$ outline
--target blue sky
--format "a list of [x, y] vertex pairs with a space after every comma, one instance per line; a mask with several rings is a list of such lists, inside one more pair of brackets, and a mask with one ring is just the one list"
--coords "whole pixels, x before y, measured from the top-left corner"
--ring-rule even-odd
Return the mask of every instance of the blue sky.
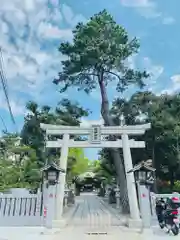
[[[80, 104], [92, 110], [92, 113], [89, 119], [99, 119], [100, 102], [98, 89], [88, 96], [82, 92], [78, 93], [71, 89], [66, 94], [60, 94], [57, 87], [52, 84], [52, 81], [57, 74], [61, 67], [61, 60], [64, 58], [60, 54], [57, 49], [60, 43], [65, 40], [71, 41], [72, 37], [72, 30], [78, 21], [87, 21], [94, 14], [106, 8], [114, 17], [118, 24], [123, 25], [128, 31], [130, 36], [137, 36], [140, 40], [141, 46], [139, 54], [128, 59], [129, 67], [145, 69], [153, 75], [146, 81], [147, 89], [151, 90], [157, 94], [168, 92], [170, 94], [180, 90], [180, 68], [179, 53], [180, 33], [179, 29], [180, 19], [179, 15], [180, 1], [176, 0], [171, 1], [167, 0], [115, 0], [111, 1], [107, 0], [83, 0], [79, 1], [69, 0], [10, 0], [6, 1], [0, 0], [1, 9], [0, 14], [0, 46], [2, 46], [4, 71], [8, 82], [8, 88], [11, 104], [19, 130], [21, 129], [25, 113], [25, 105], [28, 100], [34, 100], [41, 104], [48, 104], [54, 107], [60, 99], [64, 97], [68, 97], [73, 100], [78, 100]], [[2, 88], [0, 88], [0, 115], [4, 119], [9, 130], [14, 132], [14, 128], [11, 122]], [[115, 90], [115, 84], [112, 84], [108, 89], [110, 100], [119, 95]], [[97, 150], [86, 150], [87, 156], [92, 159], [97, 158]], [[124, 93], [124, 97], [128, 97], [137, 90], [133, 85]], [[0, 124], [0, 131], [4, 126]], [[87, 119], [83, 119], [84, 125]]]

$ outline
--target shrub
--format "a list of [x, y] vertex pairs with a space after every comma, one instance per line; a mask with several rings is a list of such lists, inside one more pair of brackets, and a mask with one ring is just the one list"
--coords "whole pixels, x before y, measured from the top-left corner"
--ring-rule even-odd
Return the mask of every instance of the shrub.
[[165, 194], [166, 193], [167, 194], [172, 192], [171, 185], [170, 187], [170, 182], [168, 181], [163, 180], [159, 179], [157, 179], [156, 183], [157, 185], [158, 193]]
[[178, 180], [176, 181], [175, 182], [173, 187], [173, 191], [176, 192], [180, 193], [180, 181]]

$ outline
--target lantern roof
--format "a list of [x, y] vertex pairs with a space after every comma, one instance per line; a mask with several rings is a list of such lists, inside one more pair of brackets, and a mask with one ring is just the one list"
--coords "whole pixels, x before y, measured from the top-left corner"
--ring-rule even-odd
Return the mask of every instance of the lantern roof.
[[157, 170], [151, 166], [150, 165], [148, 161], [150, 160], [146, 161], [143, 161], [138, 164], [134, 166], [134, 168], [127, 172], [129, 173], [138, 171], [142, 170], [143, 171], [149, 171], [154, 172]]
[[50, 162], [52, 163], [45, 165], [42, 169], [41, 167], [41, 171], [47, 171], [52, 170], [50, 171], [54, 170], [65, 173], [65, 170], [61, 168], [58, 166], [56, 166], [58, 165], [53, 162]]

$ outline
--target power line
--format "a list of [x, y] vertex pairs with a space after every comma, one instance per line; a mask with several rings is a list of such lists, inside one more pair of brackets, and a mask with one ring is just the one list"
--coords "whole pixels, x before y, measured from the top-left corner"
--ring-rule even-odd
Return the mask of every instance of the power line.
[[0, 115], [0, 118], [5, 130], [5, 132], [9, 132], [8, 131], [7, 127], [2, 117]]
[[7, 101], [9, 111], [11, 118], [11, 119], [14, 125], [15, 124], [16, 124], [13, 114], [9, 99], [8, 94], [6, 90], [6, 85], [4, 83], [3, 77], [4, 78], [2, 73], [0, 70], [0, 78], [2, 85], [4, 93], [6, 98], [6, 103]]
[[7, 101], [8, 108], [10, 115], [12, 121], [16, 128], [16, 124], [14, 116], [12, 110], [9, 99], [7, 87], [7, 80], [4, 73], [3, 66], [3, 58], [2, 53], [2, 49], [0, 46], [0, 78], [2, 85], [4, 93], [6, 98], [6, 103]]
[[1, 71], [3, 76], [4, 76], [3, 80], [5, 84], [6, 92], [8, 91], [7, 87], [8, 85], [7, 81], [3, 68], [3, 60], [2, 49], [0, 45], [0, 71]]

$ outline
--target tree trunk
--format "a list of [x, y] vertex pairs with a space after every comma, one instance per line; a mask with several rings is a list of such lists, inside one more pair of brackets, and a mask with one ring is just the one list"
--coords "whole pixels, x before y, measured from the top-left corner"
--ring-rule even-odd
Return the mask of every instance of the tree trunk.
[[169, 167], [169, 171], [170, 185], [172, 191], [173, 189], [175, 180], [174, 173], [175, 169], [173, 167]]
[[[114, 163], [116, 171], [117, 178], [117, 182], [120, 187], [121, 200], [123, 209], [123, 211], [127, 212], [128, 209], [129, 211], [128, 197], [127, 192], [127, 188], [125, 172], [123, 161], [120, 155], [119, 149], [110, 149], [111, 153]], [[105, 125], [108, 126], [113, 126], [115, 125], [110, 114], [109, 107], [109, 103], [105, 85], [103, 80], [102, 77], [99, 81], [99, 83], [101, 94], [102, 101], [101, 106], [101, 114], [104, 120]]]
[[[156, 148], [155, 141], [155, 137], [153, 137], [152, 153], [152, 167], [156, 168], [155, 159], [155, 146]], [[155, 172], [155, 178], [153, 186], [154, 185], [153, 191], [154, 190], [155, 193], [158, 193], [157, 185], [156, 174]]]

